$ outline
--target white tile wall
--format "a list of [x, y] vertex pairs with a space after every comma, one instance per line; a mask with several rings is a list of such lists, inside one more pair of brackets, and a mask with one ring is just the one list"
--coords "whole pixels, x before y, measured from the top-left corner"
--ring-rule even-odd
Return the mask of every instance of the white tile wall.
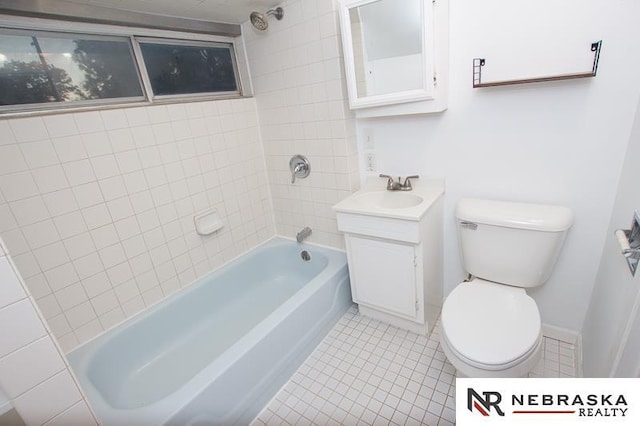
[[39, 313], [34, 300], [21, 280], [8, 255], [4, 242], [0, 241], [0, 387], [20, 416], [27, 425], [62, 424], [97, 425], [97, 423], [81, 393], [60, 350], [45, 324], [44, 319]]
[[0, 308], [4, 307], [17, 301], [24, 298], [24, 293], [18, 279], [13, 273], [12, 267], [5, 255], [3, 248], [0, 252], [0, 274], [3, 278], [2, 284], [0, 287]]
[[[278, 234], [292, 237], [305, 225], [314, 229], [310, 241], [340, 248], [344, 247], [343, 237], [337, 230], [335, 216], [331, 208], [333, 204], [347, 196], [359, 186], [356, 152], [354, 118], [347, 106], [340, 52], [340, 39], [334, 2], [329, 0], [295, 0], [282, 3], [286, 12], [283, 21], [271, 21], [267, 31], [258, 32], [246, 22], [243, 27], [259, 116]], [[288, 162], [293, 154], [306, 154], [311, 164], [311, 173], [309, 177], [292, 185]]]
[[[332, 0], [297, 0], [286, 2], [287, 20], [272, 21], [268, 33], [257, 33], [249, 26], [245, 30], [256, 99], [167, 105], [0, 120], [0, 236], [6, 240], [0, 254], [10, 253], [27, 287], [3, 286], [0, 295], [0, 386], [12, 395], [12, 402], [27, 424], [95, 424], [92, 414], [59, 354], [53, 338], [67, 351], [146, 307], [276, 233], [291, 237], [304, 226], [313, 227], [312, 241], [343, 248], [342, 234], [338, 233], [331, 206], [358, 187], [354, 118], [347, 107], [340, 57], [339, 34]], [[216, 236], [202, 238], [194, 233], [192, 214], [209, 207], [216, 207], [226, 225]], [[311, 160], [312, 175], [290, 185], [289, 158], [299, 152]], [[0, 278], [8, 283], [14, 271], [0, 262]], [[25, 370], [24, 362], [37, 360], [38, 368]], [[34, 301], [46, 319], [48, 329], [40, 319]]]
[[[272, 236], [275, 232], [255, 99], [232, 100], [139, 107], [127, 109], [63, 114], [3, 120], [0, 144], [0, 232], [21, 274], [65, 352], [195, 280], [217, 266]], [[217, 208], [226, 226], [214, 236], [202, 237], [195, 234], [193, 214], [211, 207]], [[25, 329], [21, 335], [10, 329], [10, 335], [33, 339], [45, 335], [42, 327], [35, 324], [32, 330], [27, 322], [14, 325]], [[29, 304], [8, 307], [16, 311], [11, 315], [31, 315]], [[14, 298], [9, 289], [2, 288], [0, 298]]]

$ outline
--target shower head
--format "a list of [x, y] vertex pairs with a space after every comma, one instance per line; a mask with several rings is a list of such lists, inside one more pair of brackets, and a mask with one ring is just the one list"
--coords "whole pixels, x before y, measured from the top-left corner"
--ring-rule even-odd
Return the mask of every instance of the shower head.
[[251, 23], [254, 27], [255, 28], [261, 31], [267, 30], [268, 26], [268, 22], [267, 17], [266, 15], [255, 11], [250, 14], [250, 19]]
[[258, 30], [263, 31], [268, 28], [268, 15], [274, 16], [277, 20], [281, 20], [284, 16], [284, 12], [282, 8], [278, 6], [278, 8], [269, 10], [265, 13], [261, 13], [255, 11], [250, 14], [250, 20], [252, 25]]

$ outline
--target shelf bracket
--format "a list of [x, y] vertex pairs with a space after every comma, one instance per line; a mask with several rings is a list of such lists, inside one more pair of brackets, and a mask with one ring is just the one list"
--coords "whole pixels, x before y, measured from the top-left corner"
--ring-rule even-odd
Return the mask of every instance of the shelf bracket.
[[594, 77], [596, 76], [601, 48], [602, 40], [600, 40], [591, 44], [591, 50], [594, 55], [592, 70], [588, 72], [567, 74], [563, 74], [552, 76], [521, 79], [508, 80], [488, 82], [482, 82], [482, 68], [486, 62], [485, 58], [473, 58], [473, 88], [491, 87], [509, 85], [529, 83], [543, 82], [563, 80], [583, 78]]

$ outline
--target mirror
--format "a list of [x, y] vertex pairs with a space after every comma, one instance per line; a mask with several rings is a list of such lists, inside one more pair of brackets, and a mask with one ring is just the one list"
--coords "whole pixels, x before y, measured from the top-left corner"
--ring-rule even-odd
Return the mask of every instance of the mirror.
[[430, 1], [420, 0], [343, 0], [340, 10], [346, 73], [351, 109], [431, 99], [433, 92], [433, 69], [430, 51], [424, 48], [429, 45], [425, 26], [430, 25]]

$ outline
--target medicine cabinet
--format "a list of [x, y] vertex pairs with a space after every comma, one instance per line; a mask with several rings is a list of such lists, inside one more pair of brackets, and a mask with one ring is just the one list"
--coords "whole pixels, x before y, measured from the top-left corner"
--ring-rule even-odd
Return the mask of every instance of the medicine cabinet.
[[448, 0], [340, 0], [340, 18], [345, 68], [350, 107], [360, 117], [366, 117], [443, 111], [447, 104], [448, 38]]

